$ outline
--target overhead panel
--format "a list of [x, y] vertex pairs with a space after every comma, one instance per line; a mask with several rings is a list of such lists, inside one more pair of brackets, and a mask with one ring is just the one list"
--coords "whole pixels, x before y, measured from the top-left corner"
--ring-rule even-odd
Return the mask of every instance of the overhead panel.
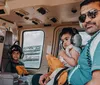
[[5, 0], [0, 0], [0, 6], [4, 6], [5, 4]]
[[[9, 0], [7, 1], [10, 8], [13, 9], [26, 8], [24, 7], [36, 6], [43, 5], [50, 6], [54, 6], [66, 4], [73, 3], [81, 2], [83, 0], [10, 0], [12, 1]], [[21, 4], [23, 5], [19, 5], [19, 3]], [[24, 5], [23, 3], [24, 1]], [[15, 3], [16, 3], [16, 4], [15, 5]]]
[[10, 9], [7, 4], [6, 2], [5, 5], [0, 5], [0, 16], [3, 16], [11, 14], [10, 13]]

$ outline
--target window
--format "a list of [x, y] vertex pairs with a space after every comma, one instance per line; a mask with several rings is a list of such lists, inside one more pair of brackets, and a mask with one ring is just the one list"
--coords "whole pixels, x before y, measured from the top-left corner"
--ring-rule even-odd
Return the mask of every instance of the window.
[[42, 54], [43, 46], [44, 36], [44, 32], [42, 31], [24, 31], [23, 34], [23, 48], [24, 56], [22, 60], [22, 61], [25, 65], [26, 68], [39, 68], [40, 66]]
[[81, 34], [82, 40], [82, 46], [86, 45], [88, 41], [89, 39], [90, 41], [91, 36], [85, 32], [79, 32], [80, 36]]

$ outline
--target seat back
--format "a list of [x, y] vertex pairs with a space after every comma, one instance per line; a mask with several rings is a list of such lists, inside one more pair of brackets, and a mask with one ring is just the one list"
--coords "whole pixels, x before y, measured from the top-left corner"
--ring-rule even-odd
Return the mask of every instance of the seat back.
[[0, 73], [0, 85], [19, 85], [18, 82], [18, 75], [15, 73]]
[[1, 25], [0, 27], [0, 72], [1, 70], [1, 66], [2, 58], [2, 54], [4, 45], [5, 35], [6, 31], [4, 27], [3, 29]]
[[8, 56], [8, 51], [10, 47], [12, 44], [12, 32], [8, 31], [6, 31], [6, 33], [4, 45], [2, 57], [1, 67], [1, 71], [4, 72], [5, 72], [5, 69], [10, 59], [9, 54]]

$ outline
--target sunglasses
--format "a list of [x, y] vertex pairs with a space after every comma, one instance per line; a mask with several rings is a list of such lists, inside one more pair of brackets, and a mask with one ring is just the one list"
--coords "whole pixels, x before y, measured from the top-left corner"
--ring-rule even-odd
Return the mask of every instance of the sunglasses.
[[98, 11], [100, 11], [100, 10], [94, 9], [93, 9], [89, 11], [85, 14], [81, 14], [79, 17], [79, 21], [82, 23], [84, 23], [86, 19], [86, 15], [87, 16], [91, 19], [96, 18], [97, 13], [98, 15]]

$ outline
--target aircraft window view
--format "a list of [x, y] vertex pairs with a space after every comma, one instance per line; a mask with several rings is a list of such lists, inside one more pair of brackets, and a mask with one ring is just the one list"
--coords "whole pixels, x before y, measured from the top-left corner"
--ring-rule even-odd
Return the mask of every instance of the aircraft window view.
[[22, 60], [24, 63], [26, 68], [39, 68], [40, 66], [42, 54], [43, 47], [44, 37], [44, 32], [42, 31], [27, 31], [23, 32], [23, 46], [24, 56]]
[[100, 20], [100, 0], [0, 0], [0, 85], [93, 85], [100, 85], [100, 55]]

